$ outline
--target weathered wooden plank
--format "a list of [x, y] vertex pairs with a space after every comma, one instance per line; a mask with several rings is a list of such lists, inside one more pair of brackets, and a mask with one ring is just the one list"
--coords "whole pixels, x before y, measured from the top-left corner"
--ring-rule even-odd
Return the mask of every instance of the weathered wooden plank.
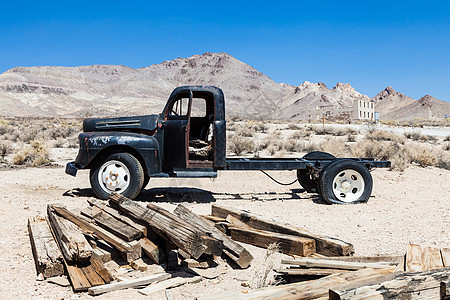
[[84, 274], [81, 269], [76, 267], [76, 266], [69, 265], [65, 262], [66, 269], [74, 292], [84, 292], [88, 290], [91, 286], [90, 282], [89, 281]]
[[138, 223], [134, 220], [117, 210], [107, 205], [107, 201], [103, 201], [95, 199], [87, 199], [88, 203], [93, 206], [104, 211], [115, 218], [133, 227], [137, 230], [141, 232], [142, 232], [143, 236], [147, 236], [147, 227], [144, 225]]
[[450, 268], [421, 272], [411, 272], [398, 274], [392, 279], [368, 286], [368, 285], [361, 286], [350, 289], [344, 289], [338, 290], [330, 289], [330, 299], [334, 300], [341, 299], [365, 299], [371, 297], [371, 299], [377, 297], [380, 299], [394, 299], [398, 298], [405, 299], [439, 299], [440, 294], [441, 282], [449, 279], [450, 275]]
[[147, 238], [143, 238], [138, 242], [140, 242], [142, 249], [147, 256], [154, 262], [158, 264], [162, 263], [164, 261], [164, 257], [163, 253], [159, 247], [148, 239]]
[[406, 271], [410, 272], [417, 271], [422, 271], [422, 248], [420, 245], [412, 244], [408, 244], [407, 248], [405, 265], [406, 267]]
[[329, 289], [334, 289], [342, 287], [352, 287], [356, 284], [357, 286], [373, 284], [394, 278], [393, 269], [371, 269], [367, 268], [361, 270], [336, 274], [328, 276], [315, 280], [288, 284], [258, 289], [250, 291], [246, 294], [239, 292], [221, 295], [216, 295], [208, 297], [200, 297], [201, 300], [211, 300], [234, 299], [238, 300], [245, 299], [261, 299], [270, 300], [281, 299], [285, 300], [292, 299], [318, 299], [327, 296]]
[[28, 219], [28, 230], [37, 273], [43, 273], [44, 278], [48, 278], [63, 275], [64, 271], [63, 260], [62, 255], [53, 237], [48, 224], [44, 217], [37, 216], [36, 217]]
[[91, 286], [97, 286], [105, 284], [105, 282], [102, 278], [95, 270], [92, 266], [91, 264], [85, 266], [80, 268], [86, 278], [89, 282]]
[[115, 235], [128, 242], [138, 239], [143, 236], [142, 232], [131, 226], [109, 215], [108, 213], [101, 211], [94, 215], [93, 220], [101, 227], [109, 231]]
[[228, 215], [226, 218], [226, 221], [236, 227], [244, 228], [245, 229], [255, 229], [253, 228], [247, 224], [238, 219], [232, 215]]
[[213, 260], [211, 259], [200, 261], [190, 258], [188, 258], [181, 261], [180, 266], [183, 268], [201, 268], [203, 269], [208, 268], [213, 264]]
[[315, 251], [315, 241], [312, 239], [296, 236], [253, 229], [247, 229], [235, 227], [228, 227], [232, 239], [241, 242], [254, 245], [259, 247], [266, 248], [272, 244], [278, 244], [279, 250], [284, 253], [302, 256], [307, 256], [313, 254]]
[[442, 262], [441, 252], [439, 248], [429, 247], [422, 247], [422, 271], [439, 269], [444, 267], [443, 260]]
[[310, 268], [306, 269], [294, 268], [284, 268], [282, 269], [274, 269], [275, 272], [285, 275], [298, 276], [327, 276], [331, 275], [345, 272], [349, 272], [349, 270], [335, 269], [326, 269]]
[[139, 220], [145, 221], [159, 236], [166, 240], [170, 241], [193, 257], [196, 258], [200, 257], [208, 247], [205, 243], [204, 235], [198, 231], [193, 231], [191, 227], [185, 227], [175, 220], [157, 212], [143, 207], [131, 200], [121, 195], [113, 193], [108, 197], [113, 206], [117, 206], [124, 212]]
[[196, 283], [201, 281], [203, 277], [199, 276], [194, 276], [196, 277], [177, 277], [168, 279], [151, 285], [145, 288], [139, 290], [138, 292], [144, 295], [148, 296], [163, 290], [176, 287], [179, 286], [190, 283]]
[[177, 214], [181, 219], [187, 220], [197, 228], [202, 231], [209, 234], [213, 237], [221, 241], [222, 241], [224, 249], [223, 253], [236, 263], [239, 267], [243, 268], [247, 268], [250, 264], [254, 257], [243, 247], [234, 241], [232, 239], [216, 228], [214, 227], [214, 223], [199, 216], [195, 214], [185, 207], [180, 204], [175, 208], [174, 213]]
[[201, 233], [205, 244], [207, 247], [203, 253], [213, 255], [220, 256], [223, 250], [223, 246], [222, 242], [212, 237], [207, 233], [200, 230], [192, 224], [191, 220], [187, 220], [180, 217], [179, 216], [151, 203], [147, 204], [147, 208], [165, 216], [170, 219], [178, 223], [186, 228], [190, 228], [193, 231], [197, 231]]
[[138, 287], [146, 285], [168, 279], [172, 276], [167, 273], [160, 273], [162, 274], [157, 274], [140, 278], [127, 280], [115, 283], [111, 283], [99, 286], [89, 288], [87, 292], [91, 295], [97, 295], [113, 291], [122, 290], [122, 289]]
[[252, 213], [222, 206], [216, 204], [212, 204], [212, 215], [218, 217], [225, 218], [229, 215], [231, 215], [242, 221], [255, 229], [263, 230], [292, 235], [314, 239], [316, 246], [316, 252], [328, 256], [341, 256], [350, 255], [355, 252], [352, 244], [343, 241], [336, 238], [330, 237], [323, 235], [312, 233], [304, 229], [293, 226], [289, 224], [281, 224]]
[[103, 263], [96, 258], [92, 256], [90, 261], [92, 267], [98, 275], [102, 278], [105, 283], [109, 283], [114, 280], [114, 279], [110, 272], [104, 267]]
[[313, 258], [298, 258], [296, 259], [282, 259], [280, 263], [285, 264], [299, 266], [313, 268], [330, 268], [348, 270], [357, 270], [365, 268], [381, 269], [386, 268], [392, 268], [392, 265], [388, 264], [378, 263], [364, 263], [358, 262], [336, 261], [328, 260]]
[[226, 222], [226, 219], [225, 218], [215, 217], [217, 216], [205, 215], [200, 215], [200, 217], [202, 217], [210, 221], [215, 222]]
[[65, 258], [69, 263], [84, 263], [88, 261], [92, 255], [92, 248], [77, 225], [55, 214], [54, 210], [53, 210], [49, 204], [47, 207], [47, 212], [49, 220], [55, 234], [56, 241], [59, 243], [60, 247]]
[[450, 280], [445, 280], [440, 283], [440, 299], [443, 300], [450, 300]]
[[93, 248], [92, 253], [92, 257], [94, 257], [98, 260], [103, 263], [105, 263], [109, 261], [111, 261], [111, 253], [108, 252], [100, 248]]
[[330, 257], [324, 256], [316, 257], [323, 260], [342, 261], [351, 262], [372, 263], [382, 263], [392, 265], [396, 265], [400, 263], [404, 257], [404, 255], [399, 255], [397, 256], [342, 256]]
[[450, 248], [442, 248], [441, 250], [441, 254], [442, 260], [444, 267], [450, 267]]
[[131, 245], [109, 232], [100, 227], [96, 225], [91, 223], [83, 217], [81, 216], [79, 212], [72, 212], [68, 210], [64, 207], [58, 206], [51, 206], [56, 212], [59, 215], [71, 221], [83, 229], [87, 231], [95, 233], [96, 236], [104, 240], [109, 244], [127, 256], [127, 260], [138, 259], [140, 255]]

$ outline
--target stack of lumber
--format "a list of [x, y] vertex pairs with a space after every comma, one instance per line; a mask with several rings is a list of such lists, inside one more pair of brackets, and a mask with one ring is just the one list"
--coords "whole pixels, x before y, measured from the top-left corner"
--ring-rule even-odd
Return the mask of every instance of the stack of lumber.
[[[237, 267], [248, 268], [254, 258], [246, 249], [214, 226], [214, 223], [192, 212], [180, 204], [173, 213], [151, 203], [145, 207], [121, 195], [115, 194], [110, 196], [109, 202], [92, 199], [87, 200], [90, 206], [80, 209], [71, 209], [58, 205], [48, 205], [46, 217], [29, 218], [28, 227], [37, 272], [46, 278], [67, 274], [74, 291], [87, 291], [93, 295], [124, 288], [141, 287], [152, 283], [152, 288], [144, 289], [143, 294], [151, 294], [158, 290], [195, 282], [202, 278], [214, 278], [224, 272], [224, 266], [218, 266], [215, 257], [223, 255], [235, 263]], [[165, 269], [165, 273], [125, 280], [104, 265], [113, 259], [124, 262], [131, 268], [145, 272], [148, 268], [148, 263], [158, 264]]]
[[315, 280], [305, 281], [270, 287], [249, 291], [245, 293], [236, 293], [207, 297], [201, 299], [296, 299], [391, 299], [450, 299], [450, 280], [449, 249], [443, 248], [441, 249], [410, 244], [407, 249], [407, 253], [403, 256], [343, 257], [301, 258], [287, 260], [282, 260], [284, 267], [277, 272], [293, 275], [320, 275], [325, 277]]
[[284, 224], [271, 220], [250, 212], [213, 204], [211, 216], [203, 216], [214, 222], [216, 227], [231, 236], [233, 240], [254, 245], [260, 247], [266, 247], [274, 243], [278, 244], [280, 251], [286, 254], [301, 256], [310, 256], [316, 253], [325, 256], [345, 256], [352, 255], [355, 251], [353, 245], [336, 238], [313, 233], [301, 228], [288, 224]]

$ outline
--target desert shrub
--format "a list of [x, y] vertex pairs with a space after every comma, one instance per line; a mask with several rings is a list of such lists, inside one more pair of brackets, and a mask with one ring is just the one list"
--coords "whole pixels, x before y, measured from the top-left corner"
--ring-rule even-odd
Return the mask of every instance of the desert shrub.
[[302, 128], [298, 125], [293, 123], [289, 123], [287, 128], [290, 130], [299, 130]]
[[394, 133], [382, 130], [377, 130], [370, 132], [364, 137], [369, 140], [382, 141], [394, 141], [398, 138], [397, 137]]
[[307, 138], [311, 136], [311, 132], [306, 130], [307, 129], [303, 128], [302, 129], [294, 131], [290, 136], [291, 139], [302, 139]]
[[450, 143], [448, 142], [444, 143], [442, 146], [443, 150], [448, 151], [450, 150]]
[[256, 123], [253, 127], [256, 132], [266, 133], [269, 127], [265, 124], [261, 122], [257, 122], [259, 123]]
[[12, 151], [12, 147], [7, 143], [6, 142], [2, 142], [1, 144], [0, 142], [0, 156], [3, 160], [7, 154], [8, 155]]
[[409, 145], [409, 149], [411, 157], [411, 162], [416, 163], [420, 166], [423, 167], [432, 166], [437, 165], [438, 159], [436, 153], [430, 149], [423, 147], [415, 145]]
[[435, 143], [437, 140], [438, 139], [434, 136], [422, 134], [421, 133], [417, 131], [412, 131], [414, 132], [405, 132], [404, 134], [406, 138], [416, 141], [427, 142]]
[[15, 165], [37, 166], [48, 165], [50, 162], [49, 156], [49, 152], [47, 146], [43, 142], [39, 141], [31, 141], [30, 145], [26, 145], [25, 149], [24, 149], [15, 155], [13, 161]]
[[437, 166], [437, 167], [445, 169], [450, 170], [450, 156], [448, 155], [442, 155], [438, 157]]
[[279, 244], [275, 243], [268, 245], [262, 264], [258, 264], [253, 277], [251, 280], [251, 288], [257, 289], [271, 285], [276, 285], [281, 282], [276, 279], [276, 275], [273, 270], [274, 269], [275, 259], [274, 254], [280, 251]]
[[10, 125], [10, 123], [8, 121], [4, 120], [0, 120], [0, 135], [9, 134], [13, 133], [14, 131], [14, 127]]
[[374, 158], [377, 160], [390, 160], [392, 163], [391, 169], [400, 170], [404, 170], [410, 163], [410, 155], [408, 149], [403, 145], [396, 142], [390, 141], [375, 141], [363, 140], [365, 141], [358, 142], [351, 147], [351, 152], [353, 157], [368, 158]]
[[319, 150], [320, 146], [315, 143], [308, 141], [300, 141], [298, 144], [298, 151], [300, 152], [304, 152], [306, 153], [314, 151]]
[[319, 148], [319, 150], [331, 153], [337, 157], [341, 157], [345, 156], [346, 152], [346, 147], [342, 139], [339, 139], [335, 137], [326, 137], [326, 139], [320, 143]]
[[444, 138], [444, 142], [450, 142], [450, 135], [449, 135]]
[[350, 142], [355, 142], [356, 140], [356, 136], [354, 134], [348, 133], [347, 134], [347, 141]]
[[313, 132], [317, 135], [327, 135], [338, 136], [342, 136], [346, 135], [346, 134], [345, 130], [328, 127], [323, 127], [318, 126], [314, 127], [311, 127]]
[[236, 128], [236, 134], [245, 137], [253, 137], [255, 131], [254, 127], [248, 124], [239, 124]]
[[254, 149], [254, 144], [250, 139], [243, 137], [239, 135], [232, 135], [228, 140], [227, 145], [228, 143], [228, 148], [229, 150], [237, 155], [239, 155], [245, 152], [252, 152]]

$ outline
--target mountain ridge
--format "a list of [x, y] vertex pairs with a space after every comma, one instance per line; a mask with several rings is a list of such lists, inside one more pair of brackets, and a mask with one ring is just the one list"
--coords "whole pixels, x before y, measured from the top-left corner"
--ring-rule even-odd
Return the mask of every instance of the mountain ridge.
[[168, 96], [175, 87], [183, 85], [216, 85], [224, 91], [227, 101], [226, 113], [228, 117], [236, 116], [252, 119], [305, 119], [307, 111], [324, 104], [345, 107], [351, 106], [354, 100], [372, 101], [376, 103], [376, 110], [381, 112], [382, 118], [411, 118], [427, 116], [434, 118], [441, 118], [439, 110], [448, 112], [449, 103], [425, 96], [421, 103], [396, 91], [391, 87], [386, 88], [372, 98], [358, 92], [348, 83], [337, 82], [331, 89], [321, 82], [315, 83], [305, 81], [297, 86], [276, 82], [258, 70], [224, 52], [216, 53], [206, 52], [204, 54], [164, 61], [161, 63], [135, 69], [122, 65], [98, 65], [71, 67], [54, 66], [26, 67], [15, 67], [0, 75], [0, 116], [45, 116], [77, 117], [158, 113], [162, 110]]

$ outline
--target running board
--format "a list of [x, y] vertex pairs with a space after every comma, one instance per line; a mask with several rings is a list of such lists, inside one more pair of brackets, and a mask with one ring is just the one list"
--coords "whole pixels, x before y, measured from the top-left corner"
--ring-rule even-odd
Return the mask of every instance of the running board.
[[171, 172], [165, 173], [160, 173], [151, 175], [151, 177], [165, 177], [190, 178], [217, 178], [217, 172], [215, 171], [175, 171]]

